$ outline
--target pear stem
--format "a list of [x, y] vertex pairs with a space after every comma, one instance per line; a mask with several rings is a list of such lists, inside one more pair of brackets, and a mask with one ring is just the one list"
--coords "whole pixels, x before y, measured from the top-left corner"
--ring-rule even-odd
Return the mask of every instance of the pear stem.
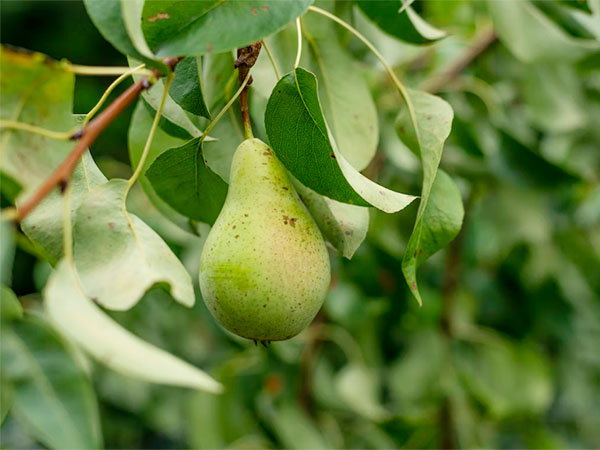
[[251, 76], [247, 79], [249, 72], [255, 63], [257, 59], [262, 46], [261, 42], [256, 42], [248, 46], [237, 49], [237, 58], [234, 64], [239, 71], [239, 75], [240, 87], [245, 83], [247, 83], [240, 94], [240, 108], [244, 130], [245, 139], [250, 139], [254, 137], [253, 135], [248, 104], [248, 89], [253, 80]]

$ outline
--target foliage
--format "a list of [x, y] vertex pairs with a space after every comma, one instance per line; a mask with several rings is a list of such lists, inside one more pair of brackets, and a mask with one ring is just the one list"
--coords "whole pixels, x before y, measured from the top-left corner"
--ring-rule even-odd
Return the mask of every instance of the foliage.
[[[54, 448], [140, 447], [249, 448], [598, 447], [599, 443], [600, 362], [600, 173], [598, 118], [600, 114], [600, 4], [598, 0], [537, 2], [349, 1], [296, 2], [85, 0], [74, 23], [85, 28], [80, 37], [100, 64], [147, 65], [132, 75], [134, 82], [147, 77], [154, 85], [141, 93], [130, 120], [128, 136], [116, 130], [128, 120], [121, 115], [92, 147], [73, 172], [64, 195], [56, 188], [17, 226], [1, 221], [1, 446], [27, 449], [40, 444]], [[214, 321], [198, 295], [197, 274], [203, 243], [225, 200], [232, 154], [244, 137], [238, 101], [221, 115], [238, 90], [233, 50], [265, 38], [275, 66], [263, 48], [252, 71], [249, 105], [254, 135], [272, 146], [331, 248], [332, 284], [324, 307], [312, 326], [296, 338], [263, 349], [224, 331]], [[68, 137], [82, 126], [80, 112], [87, 113], [105, 90], [78, 76], [79, 65], [4, 45], [1, 51], [0, 174], [3, 214], [22, 206], [74, 147]], [[14, 26], [43, 11], [41, 4], [18, 2], [3, 8], [3, 43], [30, 46], [58, 58], [73, 58], [69, 27], [52, 27], [61, 45], [52, 46]], [[42, 134], [8, 125], [15, 121], [55, 132]], [[385, 65], [379, 65], [363, 39], [380, 49]], [[326, 17], [327, 12], [355, 27], [360, 35]], [[298, 53], [296, 18], [301, 20], [302, 52]], [[184, 57], [172, 72], [164, 57]], [[45, 22], [59, 21], [61, 13], [46, 11]], [[98, 31], [121, 55], [99, 43]]]

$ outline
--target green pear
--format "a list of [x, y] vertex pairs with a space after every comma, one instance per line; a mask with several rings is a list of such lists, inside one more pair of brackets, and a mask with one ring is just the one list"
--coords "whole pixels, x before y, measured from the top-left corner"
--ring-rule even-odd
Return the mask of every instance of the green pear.
[[288, 177], [285, 168], [266, 144], [257, 139], [248, 139], [241, 143], [234, 154], [231, 169], [229, 190], [223, 207], [207, 238], [201, 257], [199, 282], [204, 301], [215, 318], [228, 330], [242, 337], [264, 342], [284, 340], [295, 336], [310, 323], [322, 305], [330, 284], [330, 262], [324, 240], [314, 220], [301, 202]]

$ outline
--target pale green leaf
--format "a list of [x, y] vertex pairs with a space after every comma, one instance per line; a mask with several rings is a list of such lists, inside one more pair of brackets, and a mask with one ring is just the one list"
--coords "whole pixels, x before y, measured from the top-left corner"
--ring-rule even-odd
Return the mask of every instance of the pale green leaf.
[[313, 217], [325, 239], [331, 243], [344, 257], [350, 259], [366, 237], [369, 225], [369, 213], [368, 208], [342, 203], [320, 195], [294, 180], [294, 185], [302, 201]]
[[124, 196], [126, 184], [124, 180], [113, 179], [107, 183], [98, 186], [87, 194], [76, 212], [73, 227], [75, 265], [84, 290], [88, 296], [107, 308], [117, 310], [127, 310], [136, 304], [146, 291], [156, 285], [165, 283], [169, 286], [172, 298], [186, 306], [193, 306], [195, 299], [191, 278], [180, 261], [158, 234], [136, 216], [128, 213], [124, 209]]
[[[39, 53], [23, 53], [2, 46], [1, 54], [0, 99], [0, 118], [7, 120], [14, 120], [57, 131], [66, 131], [72, 129], [77, 121], [72, 114], [74, 76], [67, 68], [66, 63], [56, 62]], [[31, 133], [6, 128], [1, 130], [0, 170], [21, 185], [23, 189], [16, 200], [17, 206], [27, 199], [64, 159], [71, 151], [74, 142], [56, 140]], [[62, 253], [62, 199], [56, 188], [28, 215], [21, 225], [24, 232], [39, 248], [50, 262], [56, 262]], [[87, 153], [72, 175], [70, 182], [71, 188], [71, 206], [73, 210], [79, 205], [84, 194], [92, 187], [106, 180]]]
[[600, 43], [592, 40], [579, 39], [571, 36], [556, 25], [528, 0], [512, 1], [502, 1], [488, 0], [487, 5], [496, 30], [502, 43], [520, 60], [527, 62], [539, 62], [544, 61], [552, 63], [556, 61], [568, 62], [576, 61], [584, 56], [600, 49]]
[[100, 448], [102, 441], [99, 416], [94, 392], [90, 381], [84, 371], [69, 352], [68, 347], [61, 337], [39, 318], [34, 316], [27, 316], [21, 321], [15, 321], [2, 326], [2, 345], [1, 349], [3, 374], [13, 385], [13, 405], [11, 413], [35, 438], [49, 447], [58, 448]]
[[123, 328], [102, 312], [82, 291], [73, 267], [63, 260], [51, 277], [44, 292], [46, 310], [57, 327], [70, 337], [100, 362], [117, 371], [129, 376], [149, 382], [187, 387], [217, 393], [222, 390], [221, 385], [204, 372], [163, 350], [159, 349], [140, 339]]

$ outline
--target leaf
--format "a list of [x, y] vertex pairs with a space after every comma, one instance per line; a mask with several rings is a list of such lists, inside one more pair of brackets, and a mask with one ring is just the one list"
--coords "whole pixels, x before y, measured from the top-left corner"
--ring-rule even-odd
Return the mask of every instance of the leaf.
[[[459, 230], [463, 215], [460, 194], [449, 177], [441, 175], [435, 194], [440, 197], [426, 214], [427, 208], [434, 185], [444, 143], [450, 132], [453, 115], [451, 106], [439, 97], [419, 91], [408, 89], [406, 94], [412, 106], [413, 116], [407, 107], [403, 109], [397, 118], [397, 129], [400, 139], [414, 152], [420, 156], [423, 167], [423, 182], [421, 199], [414, 228], [408, 243], [402, 263], [402, 270], [413, 295], [421, 302], [416, 280], [416, 269], [418, 264], [441, 248], [440, 244], [449, 242]], [[440, 203], [442, 199], [449, 200], [450, 204]]]
[[301, 67], [281, 78], [274, 88], [268, 103], [265, 115], [265, 126], [270, 142], [278, 157], [286, 167], [301, 183], [320, 194], [341, 202], [364, 206], [372, 205], [386, 212], [396, 212], [407, 206], [416, 197], [392, 191], [373, 182], [356, 171], [341, 154], [330, 134], [322, 114], [317, 91], [317, 84], [315, 76]]
[[13, 387], [13, 405], [11, 414], [30, 431], [35, 438], [47, 446], [55, 448], [98, 448], [102, 446], [99, 415], [93, 389], [88, 377], [69, 352], [66, 344], [60, 336], [38, 317], [27, 315], [23, 320], [3, 325], [1, 330], [2, 342], [1, 352], [3, 376], [10, 380]]
[[0, 223], [0, 241], [3, 245], [0, 249], [0, 284], [10, 284], [12, 277], [13, 260], [15, 255], [15, 241], [14, 237], [15, 231], [14, 225], [7, 221], [2, 220]]
[[2, 321], [9, 321], [18, 319], [22, 319], [23, 313], [22, 306], [12, 290], [7, 287], [3, 285], [0, 285], [0, 317]]
[[331, 130], [340, 151], [352, 166], [357, 170], [362, 170], [369, 164], [376, 152], [379, 134], [377, 111], [368, 86], [361, 70], [346, 51], [337, 41], [337, 35], [328, 19], [317, 15], [308, 15], [303, 21], [303, 32], [310, 46], [318, 71], [320, 83], [319, 94], [327, 123], [331, 124]]
[[185, 110], [194, 114], [210, 119], [211, 115], [205, 102], [202, 89], [200, 63], [201, 65], [201, 57], [186, 57], [178, 63], [175, 69], [175, 77], [170, 88], [169, 94], [177, 104], [178, 104]]
[[415, 44], [426, 44], [440, 39], [446, 36], [446, 32], [435, 28], [423, 20], [414, 10], [411, 6], [407, 6], [402, 0], [355, 0], [355, 2], [368, 18], [372, 21], [382, 30], [392, 36], [407, 42]]
[[547, 409], [553, 398], [553, 391], [552, 380], [547, 361], [540, 352], [523, 345], [518, 346], [510, 341], [499, 336], [485, 336], [484, 342], [473, 344], [463, 343], [455, 349], [454, 359], [460, 377], [471, 394], [483, 404], [495, 418], [502, 418], [517, 413], [528, 413], [539, 414]]
[[125, 28], [130, 39], [135, 48], [143, 55], [152, 59], [153, 58], [153, 54], [146, 41], [142, 30], [140, 18], [145, 4], [150, 3], [143, 0], [120, 0], [121, 4], [121, 12]]
[[[0, 80], [0, 118], [7, 120], [14, 120], [57, 131], [66, 131], [73, 128], [76, 122], [72, 114], [74, 76], [68, 69], [65, 63], [54, 61], [39, 53], [29, 53], [2, 47], [0, 58], [1, 75]], [[2, 128], [1, 134], [2, 146], [0, 153], [0, 170], [23, 187], [16, 201], [17, 206], [27, 199], [64, 159], [70, 152], [73, 146], [72, 142], [56, 140], [27, 132]], [[53, 263], [62, 255], [62, 199], [56, 188], [28, 215], [21, 225], [24, 233], [41, 248], [46, 258]], [[78, 165], [71, 178], [71, 204], [73, 211], [79, 204], [84, 194], [92, 187], [106, 180], [87, 153], [83, 155], [83, 164]]]
[[552, 65], [535, 64], [527, 68], [523, 89], [523, 93], [527, 106], [528, 112], [532, 122], [539, 127], [548, 132], [563, 133], [581, 129], [586, 125], [587, 119], [585, 108], [585, 96], [580, 78], [573, 68], [553, 62]]
[[292, 449], [322, 449], [329, 448], [323, 436], [316, 425], [296, 403], [287, 402], [277, 408], [269, 404], [262, 405], [262, 409], [261, 413], [272, 428], [283, 448]]
[[222, 390], [221, 385], [204, 372], [166, 352], [143, 341], [124, 329], [106, 315], [90, 300], [86, 297], [79, 285], [74, 269], [66, 261], [62, 261], [50, 278], [44, 292], [45, 305], [49, 316], [58, 327], [100, 362], [121, 373], [144, 381], [192, 388], [217, 393]]
[[[138, 181], [150, 201], [162, 215], [185, 231], [195, 233], [191, 227], [188, 218], [178, 213], [157, 196], [145, 174], [146, 170], [158, 156], [168, 149], [182, 145], [185, 140], [169, 135], [160, 128], [155, 131], [154, 137], [151, 143], [146, 160]], [[153, 119], [143, 100], [139, 100], [133, 113], [129, 128], [128, 137], [128, 141], [129, 155], [132, 167], [136, 169], [143, 152], [149, 132], [151, 128]]]
[[203, 151], [203, 143], [201, 138], [196, 138], [179, 147], [168, 150], [159, 156], [145, 173], [157, 195], [176, 211], [192, 219], [213, 225], [224, 203], [228, 188], [226, 182], [208, 167]]
[[[183, 129], [178, 133], [177, 137], [186, 137], [185, 133], [192, 137], [199, 137], [202, 133], [192, 121], [182, 107], [177, 104], [169, 94], [166, 99], [162, 113], [162, 117], [174, 126]], [[157, 80], [151, 88], [142, 92], [142, 97], [152, 110], [152, 116], [158, 108], [162, 98], [164, 89], [164, 81], [162, 78]], [[139, 61], [129, 58], [128, 59], [130, 67], [135, 67], [139, 65]], [[140, 79], [141, 75], [132, 75], [135, 81]], [[167, 132], [169, 130], [163, 127]]]
[[[164, 74], [168, 73], [169, 69], [166, 65], [159, 61], [149, 53], [142, 43], [141, 37], [136, 29], [135, 19], [134, 15], [139, 11], [139, 4], [138, 0], [120, 0], [84, 0], [84, 4], [87, 12], [96, 27], [105, 39], [113, 45], [119, 52], [132, 57], [145, 63], [150, 67], [154, 67]], [[128, 31], [131, 30], [135, 44]]]
[[448, 382], [451, 375], [444, 373], [444, 369], [447, 365], [448, 356], [443, 336], [433, 329], [423, 329], [411, 335], [406, 341], [406, 347], [401, 357], [392, 363], [390, 373], [390, 393], [394, 405], [403, 417], [414, 419], [426, 417], [429, 412], [437, 407], [443, 394], [443, 382]]
[[177, 0], [150, 0], [144, 2], [143, 11], [141, 15], [141, 27], [148, 43], [150, 47], [155, 48], [161, 43], [169, 40], [176, 36], [184, 29], [213, 8], [226, 0], [205, 0], [198, 2], [192, 2]]
[[489, 0], [487, 4], [489, 11], [500, 40], [519, 60], [526, 62], [538, 62], [545, 61], [551, 63], [557, 61], [572, 62], [600, 49], [600, 43], [592, 40], [578, 39], [570, 36], [556, 25], [540, 11], [528, 1], [497, 1]]
[[436, 252], [450, 243], [458, 234], [462, 225], [464, 210], [460, 193], [454, 181], [443, 170], [438, 170], [437, 175], [434, 182], [424, 211], [418, 218], [406, 248], [402, 263], [402, 270], [408, 285], [420, 304], [422, 302], [418, 288], [416, 277], [416, 270], [418, 266]]
[[369, 225], [369, 212], [367, 208], [338, 202], [317, 194], [294, 179], [294, 185], [302, 201], [314, 219], [324, 237], [328, 241], [345, 257], [350, 259], [366, 237]]
[[125, 212], [124, 198], [126, 181], [114, 179], [89, 192], [76, 212], [73, 227], [73, 239], [75, 266], [87, 296], [109, 309], [118, 310], [126, 310], [134, 306], [147, 290], [158, 284], [166, 283], [169, 287], [172, 296], [175, 300], [188, 307], [194, 304], [195, 298], [191, 278], [179, 260], [157, 233], [136, 216]]
[[13, 401], [13, 387], [11, 383], [7, 381], [4, 377], [0, 377], [0, 425], [4, 424], [6, 418], [12, 407]]
[[344, 400], [350, 409], [358, 414], [376, 422], [382, 421], [390, 415], [379, 402], [379, 388], [375, 374], [373, 370], [359, 364], [348, 364], [336, 375], [336, 387], [340, 395]]
[[241, 47], [261, 39], [277, 31], [301, 15], [306, 11], [312, 0], [298, 0], [291, 2], [284, 2], [277, 0], [263, 0], [255, 4], [246, 0], [227, 0], [221, 2], [204, 14], [207, 6], [212, 6], [212, 1], [207, 5], [201, 2], [180, 1], [174, 6], [181, 12], [189, 17], [189, 24], [177, 29], [177, 33], [172, 35], [173, 28], [169, 18], [150, 22], [147, 17], [142, 26], [147, 36], [157, 35], [164, 32], [165, 38], [151, 44], [159, 56], [194, 56], [212, 52], [218, 53]]

